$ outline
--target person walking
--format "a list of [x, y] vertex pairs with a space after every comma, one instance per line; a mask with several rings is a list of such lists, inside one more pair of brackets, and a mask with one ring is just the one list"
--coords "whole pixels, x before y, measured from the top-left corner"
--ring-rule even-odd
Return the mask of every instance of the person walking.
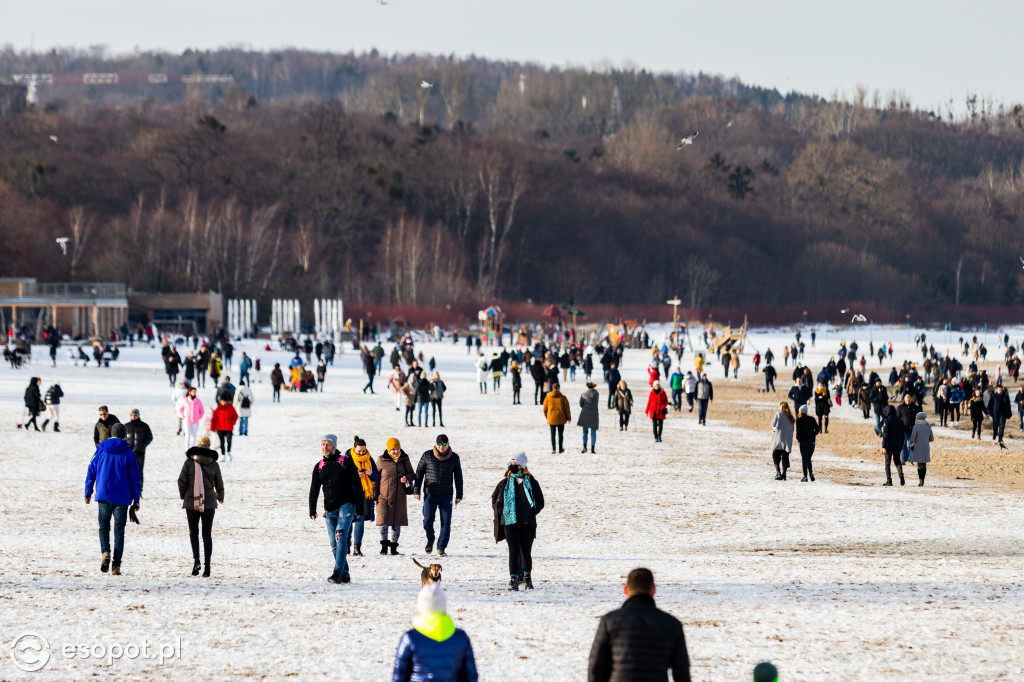
[[140, 484], [140, 496], [144, 485], [144, 470], [146, 450], [154, 439], [151, 429], [146, 423], [141, 420], [140, 411], [132, 408], [130, 415], [130, 419], [126, 426], [126, 441], [133, 451], [138, 464]]
[[318, 392], [323, 392], [327, 367], [325, 360], [320, 358], [316, 367], [316, 375]]
[[374, 394], [373, 385], [373, 381], [376, 374], [376, 366], [373, 355], [364, 345], [362, 350], [361, 357], [364, 369], [368, 379], [367, 385], [363, 387], [363, 393], [365, 394], [368, 388], [371, 394]]
[[245, 385], [247, 386], [251, 384], [251, 379], [249, 373], [253, 365], [251, 358], [244, 352], [242, 352], [240, 364], [239, 386]]
[[52, 419], [54, 425], [53, 432], [60, 432], [59, 426], [60, 416], [60, 402], [64, 394], [59, 382], [55, 382], [47, 391], [45, 395], [44, 401], [47, 411], [47, 418], [42, 425], [42, 429], [44, 432]]
[[808, 408], [805, 404], [801, 409], [800, 414], [795, 423], [795, 437], [799, 445], [803, 476], [800, 482], [815, 481], [812, 464], [812, 457], [814, 452], [816, 437], [821, 431], [817, 421], [808, 415]]
[[98, 408], [99, 418], [94, 427], [94, 432], [93, 437], [95, 446], [99, 446], [99, 443], [111, 437], [112, 433], [112, 428], [115, 424], [119, 424], [120, 420], [114, 415], [109, 413], [107, 406], [103, 405]]
[[[110, 436], [99, 444], [89, 464], [84, 489], [84, 503], [90, 505], [94, 491], [98, 509], [99, 536], [101, 552], [101, 572], [111, 571], [113, 575], [120, 575], [124, 548], [125, 529], [130, 509], [137, 511], [140, 507], [141, 483], [137, 460], [133, 451], [124, 440], [126, 433], [125, 426], [119, 423], [111, 425]], [[113, 557], [111, 557], [110, 536], [111, 518], [114, 522], [114, 534]]]
[[762, 371], [765, 378], [765, 393], [770, 391], [774, 393], [777, 392], [774, 383], [777, 376], [777, 372], [773, 366], [768, 362]]
[[218, 401], [218, 405], [213, 412], [210, 425], [210, 429], [218, 434], [221, 456], [227, 461], [232, 461], [231, 446], [234, 426], [239, 417], [232, 404], [227, 399], [223, 398]]
[[186, 512], [189, 535], [193, 558], [192, 576], [199, 575], [201, 565], [199, 548], [200, 523], [202, 526], [203, 556], [203, 577], [210, 577], [210, 568], [212, 553], [212, 529], [215, 512], [219, 504], [224, 504], [225, 492], [224, 484], [218, 461], [218, 453], [210, 447], [210, 437], [205, 435], [198, 440], [197, 444], [186, 451], [186, 457], [177, 480], [179, 495], [183, 502], [182, 507]]
[[972, 422], [972, 429], [971, 438], [981, 440], [982, 426], [985, 414], [985, 408], [983, 396], [981, 390], [975, 390], [968, 404], [968, 412]]
[[570, 407], [567, 398], [560, 392], [560, 384], [554, 383], [551, 387], [551, 391], [544, 397], [542, 409], [549, 425], [552, 447], [552, 454], [556, 453], [556, 433], [557, 435], [557, 452], [564, 452], [563, 445], [564, 425], [571, 420]]
[[374, 484], [380, 481], [380, 473], [363, 439], [355, 436], [353, 446], [348, 452], [357, 470], [362, 488], [362, 497], [356, 502], [355, 515], [352, 524], [352, 555], [357, 556], [363, 556], [361, 549], [364, 533], [365, 521], [375, 521], [375, 509]]
[[522, 381], [521, 372], [518, 364], [515, 360], [510, 363], [510, 372], [512, 376], [511, 381], [513, 393], [513, 405], [521, 405], [520, 395], [522, 387]]
[[621, 379], [616, 388], [613, 403], [619, 417], [619, 427], [620, 431], [628, 430], [631, 413], [634, 401], [632, 394], [625, 381]]
[[915, 423], [909, 439], [909, 447], [911, 451], [911, 461], [917, 464], [917, 468], [919, 480], [919, 487], [923, 487], [926, 475], [927, 465], [930, 460], [930, 443], [934, 441], [934, 437], [931, 426], [927, 422], [926, 414], [921, 412], [916, 415]]
[[831, 409], [832, 399], [831, 393], [826, 384], [822, 382], [818, 382], [814, 394], [814, 399], [815, 415], [817, 418], [817, 423], [818, 433], [828, 433], [829, 419]]
[[651, 419], [656, 444], [662, 442], [662, 436], [664, 421], [667, 417], [668, 401], [667, 395], [661, 387], [660, 380], [655, 380], [652, 385], [645, 408], [645, 414]]
[[674, 411], [681, 411], [682, 403], [682, 398], [684, 391], [684, 377], [678, 365], [670, 376], [670, 385], [672, 392], [672, 406]]
[[419, 500], [423, 494], [423, 526], [427, 540], [424, 552], [429, 555], [433, 552], [435, 539], [434, 524], [435, 515], [440, 511], [440, 531], [437, 537], [437, 556], [446, 556], [446, 548], [449, 544], [453, 506], [453, 495], [456, 506], [463, 500], [463, 476], [459, 455], [452, 450], [446, 434], [441, 434], [436, 437], [434, 448], [423, 453], [416, 468], [414, 490], [414, 499]]
[[393, 370], [389, 376], [387, 381], [386, 386], [392, 393], [395, 397], [395, 410], [400, 411], [403, 401], [402, 387], [406, 383], [407, 379], [406, 375], [401, 369], [398, 363], [393, 364]]
[[1001, 384], [997, 383], [989, 405], [989, 413], [991, 417], [993, 426], [993, 440], [997, 440], [1000, 447], [1006, 449], [1003, 441], [1006, 423], [1012, 416], [1012, 405], [1009, 394]]
[[697, 385], [696, 395], [698, 406], [698, 423], [702, 425], [706, 425], [706, 420], [709, 403], [713, 401], [713, 387], [706, 374], [701, 374], [701, 378]]
[[280, 363], [275, 363], [274, 368], [271, 372], [270, 379], [273, 389], [272, 402], [280, 403], [281, 387], [285, 384], [283, 373], [280, 366]]
[[608, 369], [605, 373], [605, 379], [607, 384], [608, 396], [608, 410], [613, 408], [612, 402], [615, 390], [622, 379], [620, 371], [617, 368], [617, 363], [611, 362]]
[[533, 589], [532, 574], [532, 545], [536, 538], [537, 524], [536, 518], [545, 505], [540, 485], [527, 468], [527, 456], [521, 452], [511, 458], [503, 478], [494, 489], [491, 499], [494, 516], [494, 535], [496, 543], [506, 540], [509, 554], [509, 589], [516, 592], [522, 584], [527, 589]]
[[775, 480], [786, 480], [786, 473], [790, 465], [790, 456], [793, 440], [795, 419], [787, 402], [780, 402], [780, 409], [773, 417], [771, 424], [773, 432], [771, 444], [772, 457], [776, 472]]
[[429, 411], [431, 403], [431, 385], [427, 378], [425, 373], [421, 373], [415, 379], [416, 402], [417, 408], [417, 425], [425, 428], [429, 427]]
[[417, 614], [413, 621], [413, 629], [406, 631], [400, 639], [391, 678], [392, 682], [419, 682], [429, 680], [457, 680], [461, 682], [477, 682], [479, 678], [469, 637], [462, 629], [456, 628], [452, 620], [446, 613], [446, 597], [439, 584], [424, 585], [417, 598]]
[[683, 626], [679, 620], [657, 608], [654, 599], [656, 588], [652, 572], [645, 568], [636, 568], [628, 574], [623, 590], [627, 598], [622, 607], [601, 616], [590, 652], [588, 666], [588, 682], [624, 682], [634, 680], [666, 680], [666, 671], [671, 670], [673, 682], [687, 682], [691, 680], [689, 660]]
[[442, 409], [444, 396], [447, 389], [446, 385], [440, 377], [438, 372], [434, 371], [430, 383], [430, 397], [432, 426], [437, 426], [439, 421], [442, 428], [444, 428], [443, 419], [443, 413]]
[[588, 435], [590, 435], [590, 453], [595, 453], [597, 432], [599, 424], [599, 395], [594, 382], [586, 382], [586, 388], [579, 400], [580, 410], [576, 424], [582, 428], [583, 445], [582, 453], [587, 453]]
[[[381, 545], [380, 555], [387, 554], [390, 548], [390, 555], [398, 555], [398, 541], [400, 537], [401, 528], [408, 525], [407, 506], [407, 496], [413, 493], [416, 476], [409, 457], [401, 448], [400, 441], [396, 438], [389, 438], [386, 444], [386, 451], [377, 459], [377, 466], [380, 472], [380, 481], [374, 484], [374, 496], [377, 500], [376, 513], [376, 525], [380, 527]], [[391, 531], [391, 541], [387, 541], [389, 527]]]
[[414, 415], [416, 403], [416, 390], [414, 386], [417, 380], [415, 375], [410, 373], [407, 378], [406, 382], [401, 386], [401, 391], [405, 404], [405, 425], [410, 427], [415, 426], [414, 421]]
[[193, 447], [196, 443], [201, 421], [205, 413], [204, 407], [201, 401], [197, 396], [197, 391], [196, 387], [190, 387], [187, 394], [178, 405], [178, 412], [186, 429], [186, 448]]
[[239, 428], [238, 435], [241, 437], [249, 435], [249, 419], [251, 415], [254, 402], [254, 395], [250, 386], [251, 382], [244, 384], [240, 384], [235, 393], [233, 404], [238, 416], [238, 424]]
[[543, 385], [546, 379], [546, 375], [542, 359], [538, 354], [530, 365], [530, 372], [535, 384], [535, 396], [534, 394], [535, 405], [540, 405], [544, 395]]
[[892, 481], [890, 463], [895, 463], [901, 487], [906, 484], [902, 469], [901, 453], [905, 445], [905, 433], [903, 425], [894, 407], [890, 404], [883, 408], [882, 417], [882, 446], [885, 464], [886, 482], [882, 485], [889, 487], [893, 485]]
[[481, 394], [486, 394], [490, 364], [480, 351], [476, 362], [477, 376], [477, 381], [479, 388]]
[[333, 584], [350, 583], [349, 565], [347, 561], [349, 532], [353, 521], [358, 515], [356, 506], [364, 497], [364, 491], [354, 460], [337, 449], [337, 437], [333, 434], [326, 434], [321, 439], [321, 460], [313, 467], [309, 496], [309, 512], [311, 520], [318, 519], [317, 506], [320, 492], [323, 491], [324, 516], [335, 568], [327, 581]]
[[24, 423], [24, 427], [27, 432], [30, 423], [37, 432], [41, 430], [37, 421], [38, 416], [45, 407], [42, 401], [41, 388], [41, 377], [32, 377], [26, 390], [24, 396], [24, 404], [28, 411], [30, 418]]

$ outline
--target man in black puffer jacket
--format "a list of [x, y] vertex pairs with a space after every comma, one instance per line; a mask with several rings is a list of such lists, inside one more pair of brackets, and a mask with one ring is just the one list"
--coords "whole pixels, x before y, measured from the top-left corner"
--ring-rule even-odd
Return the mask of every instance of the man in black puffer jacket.
[[337, 449], [337, 437], [333, 434], [326, 434], [321, 440], [322, 459], [313, 467], [309, 498], [310, 519], [316, 520], [318, 499], [322, 488], [324, 497], [324, 514], [332, 552], [335, 557], [334, 570], [327, 581], [334, 584], [350, 582], [349, 568], [347, 560], [349, 532], [353, 521], [361, 517], [356, 512], [356, 503], [363, 499], [363, 491], [358, 472], [351, 457]]
[[625, 682], [635, 680], [665, 680], [666, 670], [671, 669], [673, 682], [687, 682], [691, 680], [686, 642], [681, 622], [669, 614], [658, 609], [654, 601], [655, 587], [652, 572], [645, 568], [637, 568], [629, 573], [624, 591], [628, 598], [622, 607], [603, 616], [600, 621], [590, 652], [588, 682]]
[[463, 497], [463, 477], [459, 455], [452, 450], [445, 433], [437, 436], [434, 448], [423, 453], [417, 467], [414, 488], [414, 497], [419, 501], [422, 490], [423, 496], [423, 525], [427, 539], [425, 550], [428, 555], [433, 551], [435, 538], [434, 523], [436, 512], [440, 511], [440, 531], [437, 537], [437, 556], [446, 556], [445, 550], [449, 541], [454, 497], [455, 504], [460, 503]]
[[149, 426], [141, 420], [139, 409], [132, 409], [130, 416], [130, 420], [126, 426], [126, 441], [132, 449], [135, 454], [138, 463], [140, 475], [140, 490], [142, 489], [144, 480], [143, 472], [144, 468], [146, 448], [154, 441], [152, 432]]

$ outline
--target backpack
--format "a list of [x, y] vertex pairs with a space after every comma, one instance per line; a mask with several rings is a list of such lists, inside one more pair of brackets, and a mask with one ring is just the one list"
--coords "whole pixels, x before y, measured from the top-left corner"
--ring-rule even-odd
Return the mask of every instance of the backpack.
[[251, 405], [251, 404], [250, 400], [248, 396], [244, 396], [241, 401], [240, 406], [242, 409], [249, 409]]

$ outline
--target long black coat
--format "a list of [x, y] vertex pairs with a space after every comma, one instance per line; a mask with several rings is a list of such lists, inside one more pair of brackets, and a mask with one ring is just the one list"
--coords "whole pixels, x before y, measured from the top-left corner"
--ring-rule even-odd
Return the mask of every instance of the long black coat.
[[627, 682], [637, 680], [666, 680], [666, 670], [671, 670], [673, 682], [687, 682], [691, 680], [688, 655], [683, 627], [680, 621], [671, 615], [658, 609], [652, 596], [638, 593], [628, 598], [621, 608], [604, 615], [600, 620], [590, 653], [588, 671], [588, 682]]
[[[518, 490], [524, 486], [517, 485], [516, 506], [517, 522], [515, 526], [526, 528], [528, 537], [536, 538], [536, 516], [544, 508], [544, 498], [538, 482], [532, 475], [526, 474], [530, 481], [536, 507], [530, 508], [524, 492]], [[498, 484], [492, 494], [492, 508], [494, 515], [494, 534], [496, 543], [505, 539], [505, 528], [503, 516], [504, 499], [503, 494], [507, 481], [504, 477]]]

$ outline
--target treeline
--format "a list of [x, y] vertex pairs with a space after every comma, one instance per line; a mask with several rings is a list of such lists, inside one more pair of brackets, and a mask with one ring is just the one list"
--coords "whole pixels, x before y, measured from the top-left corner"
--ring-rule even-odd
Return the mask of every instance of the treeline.
[[[234, 50], [176, 55], [141, 54], [111, 59], [93, 51], [28, 55], [0, 50], [0, 72], [158, 71], [170, 73], [234, 73], [233, 86], [197, 86], [176, 94], [162, 86], [55, 93], [44, 87], [34, 110], [0, 117], [0, 275], [126, 281], [140, 291], [218, 290], [230, 295], [342, 296], [354, 300], [441, 305], [487, 299], [655, 304], [679, 293], [687, 306], [728, 305], [773, 306], [871, 301], [894, 314], [957, 305], [1024, 304], [1020, 240], [1024, 207], [1024, 134], [1021, 109], [968, 98], [959, 114], [917, 111], [905, 97], [860, 91], [843, 100], [781, 94], [706, 75], [660, 75], [628, 70], [561, 70], [472, 59], [340, 55], [295, 51], [263, 54]], [[694, 144], [677, 151], [678, 138], [696, 132]], [[71, 237], [67, 257], [53, 239]]]

